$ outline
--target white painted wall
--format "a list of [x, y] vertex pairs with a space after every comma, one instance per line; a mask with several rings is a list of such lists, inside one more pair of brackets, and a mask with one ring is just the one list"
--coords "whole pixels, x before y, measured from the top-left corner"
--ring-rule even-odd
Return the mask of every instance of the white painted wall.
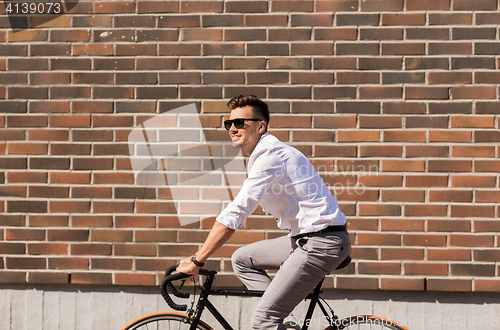
[[[169, 309], [155, 288], [132, 288], [72, 286], [5, 286], [0, 286], [0, 330], [118, 330], [134, 319], [142, 315]], [[427, 292], [357, 291], [329, 290], [322, 295], [341, 318], [358, 314], [373, 314], [386, 317], [406, 324], [409, 330], [474, 329], [500, 329], [500, 295], [493, 293], [449, 293]], [[256, 298], [222, 297], [213, 297], [212, 301], [234, 328], [244, 330], [249, 329], [250, 318]], [[293, 313], [300, 319], [305, 313], [306, 305], [302, 302]], [[216, 329], [220, 329], [207, 310], [203, 319]], [[318, 325], [310, 329], [324, 329], [317, 314], [315, 318]]]

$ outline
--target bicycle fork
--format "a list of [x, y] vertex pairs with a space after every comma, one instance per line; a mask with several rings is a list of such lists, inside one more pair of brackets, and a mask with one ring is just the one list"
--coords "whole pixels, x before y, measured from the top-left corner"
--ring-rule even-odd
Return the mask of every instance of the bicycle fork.
[[200, 293], [200, 297], [197, 304], [196, 311], [191, 323], [190, 330], [196, 330], [197, 324], [198, 326], [203, 311], [206, 307], [216, 319], [223, 327], [226, 330], [233, 330], [233, 329], [208, 299], [209, 292], [211, 292], [211, 288], [213, 280], [213, 277], [209, 278], [208, 277], [204, 284], [204, 290]]

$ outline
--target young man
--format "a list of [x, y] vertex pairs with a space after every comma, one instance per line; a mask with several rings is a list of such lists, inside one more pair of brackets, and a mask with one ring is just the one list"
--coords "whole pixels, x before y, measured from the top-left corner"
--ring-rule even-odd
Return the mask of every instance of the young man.
[[[236, 230], [242, 227], [246, 218], [261, 204], [264, 210], [275, 216], [279, 228], [287, 228], [290, 232], [288, 236], [257, 242], [240, 248], [232, 256], [233, 268], [239, 278], [248, 289], [266, 291], [258, 303], [252, 319], [252, 329], [284, 329], [283, 320], [300, 301], [304, 299], [324, 276], [335, 269], [350, 254], [350, 241], [345, 226], [345, 215], [339, 210], [337, 202], [312, 165], [302, 153], [267, 133], [269, 113], [267, 104], [254, 96], [240, 96], [230, 99], [228, 106], [231, 111], [230, 118], [225, 124], [233, 143], [240, 147], [244, 156], [248, 156], [248, 176], [238, 194], [230, 204], [222, 211], [202, 247], [194, 256], [182, 260], [176, 271], [195, 276], [206, 260], [231, 237]], [[272, 281], [264, 270], [280, 268]]]

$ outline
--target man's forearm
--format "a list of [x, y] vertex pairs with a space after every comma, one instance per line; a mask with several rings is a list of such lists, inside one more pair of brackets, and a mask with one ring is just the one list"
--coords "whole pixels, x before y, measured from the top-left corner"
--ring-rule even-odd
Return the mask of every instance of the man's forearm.
[[218, 249], [226, 242], [228, 241], [230, 237], [234, 234], [235, 230], [229, 228], [222, 224], [217, 221], [216, 220], [204, 244], [196, 254], [196, 259], [200, 262], [204, 262]]

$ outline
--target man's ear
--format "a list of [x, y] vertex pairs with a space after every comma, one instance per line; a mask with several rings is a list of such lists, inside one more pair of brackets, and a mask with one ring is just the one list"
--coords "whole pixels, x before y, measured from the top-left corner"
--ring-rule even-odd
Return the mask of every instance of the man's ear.
[[260, 125], [259, 128], [259, 133], [263, 133], [262, 134], [266, 132], [267, 130], [267, 123], [264, 121], [260, 121], [259, 124]]

